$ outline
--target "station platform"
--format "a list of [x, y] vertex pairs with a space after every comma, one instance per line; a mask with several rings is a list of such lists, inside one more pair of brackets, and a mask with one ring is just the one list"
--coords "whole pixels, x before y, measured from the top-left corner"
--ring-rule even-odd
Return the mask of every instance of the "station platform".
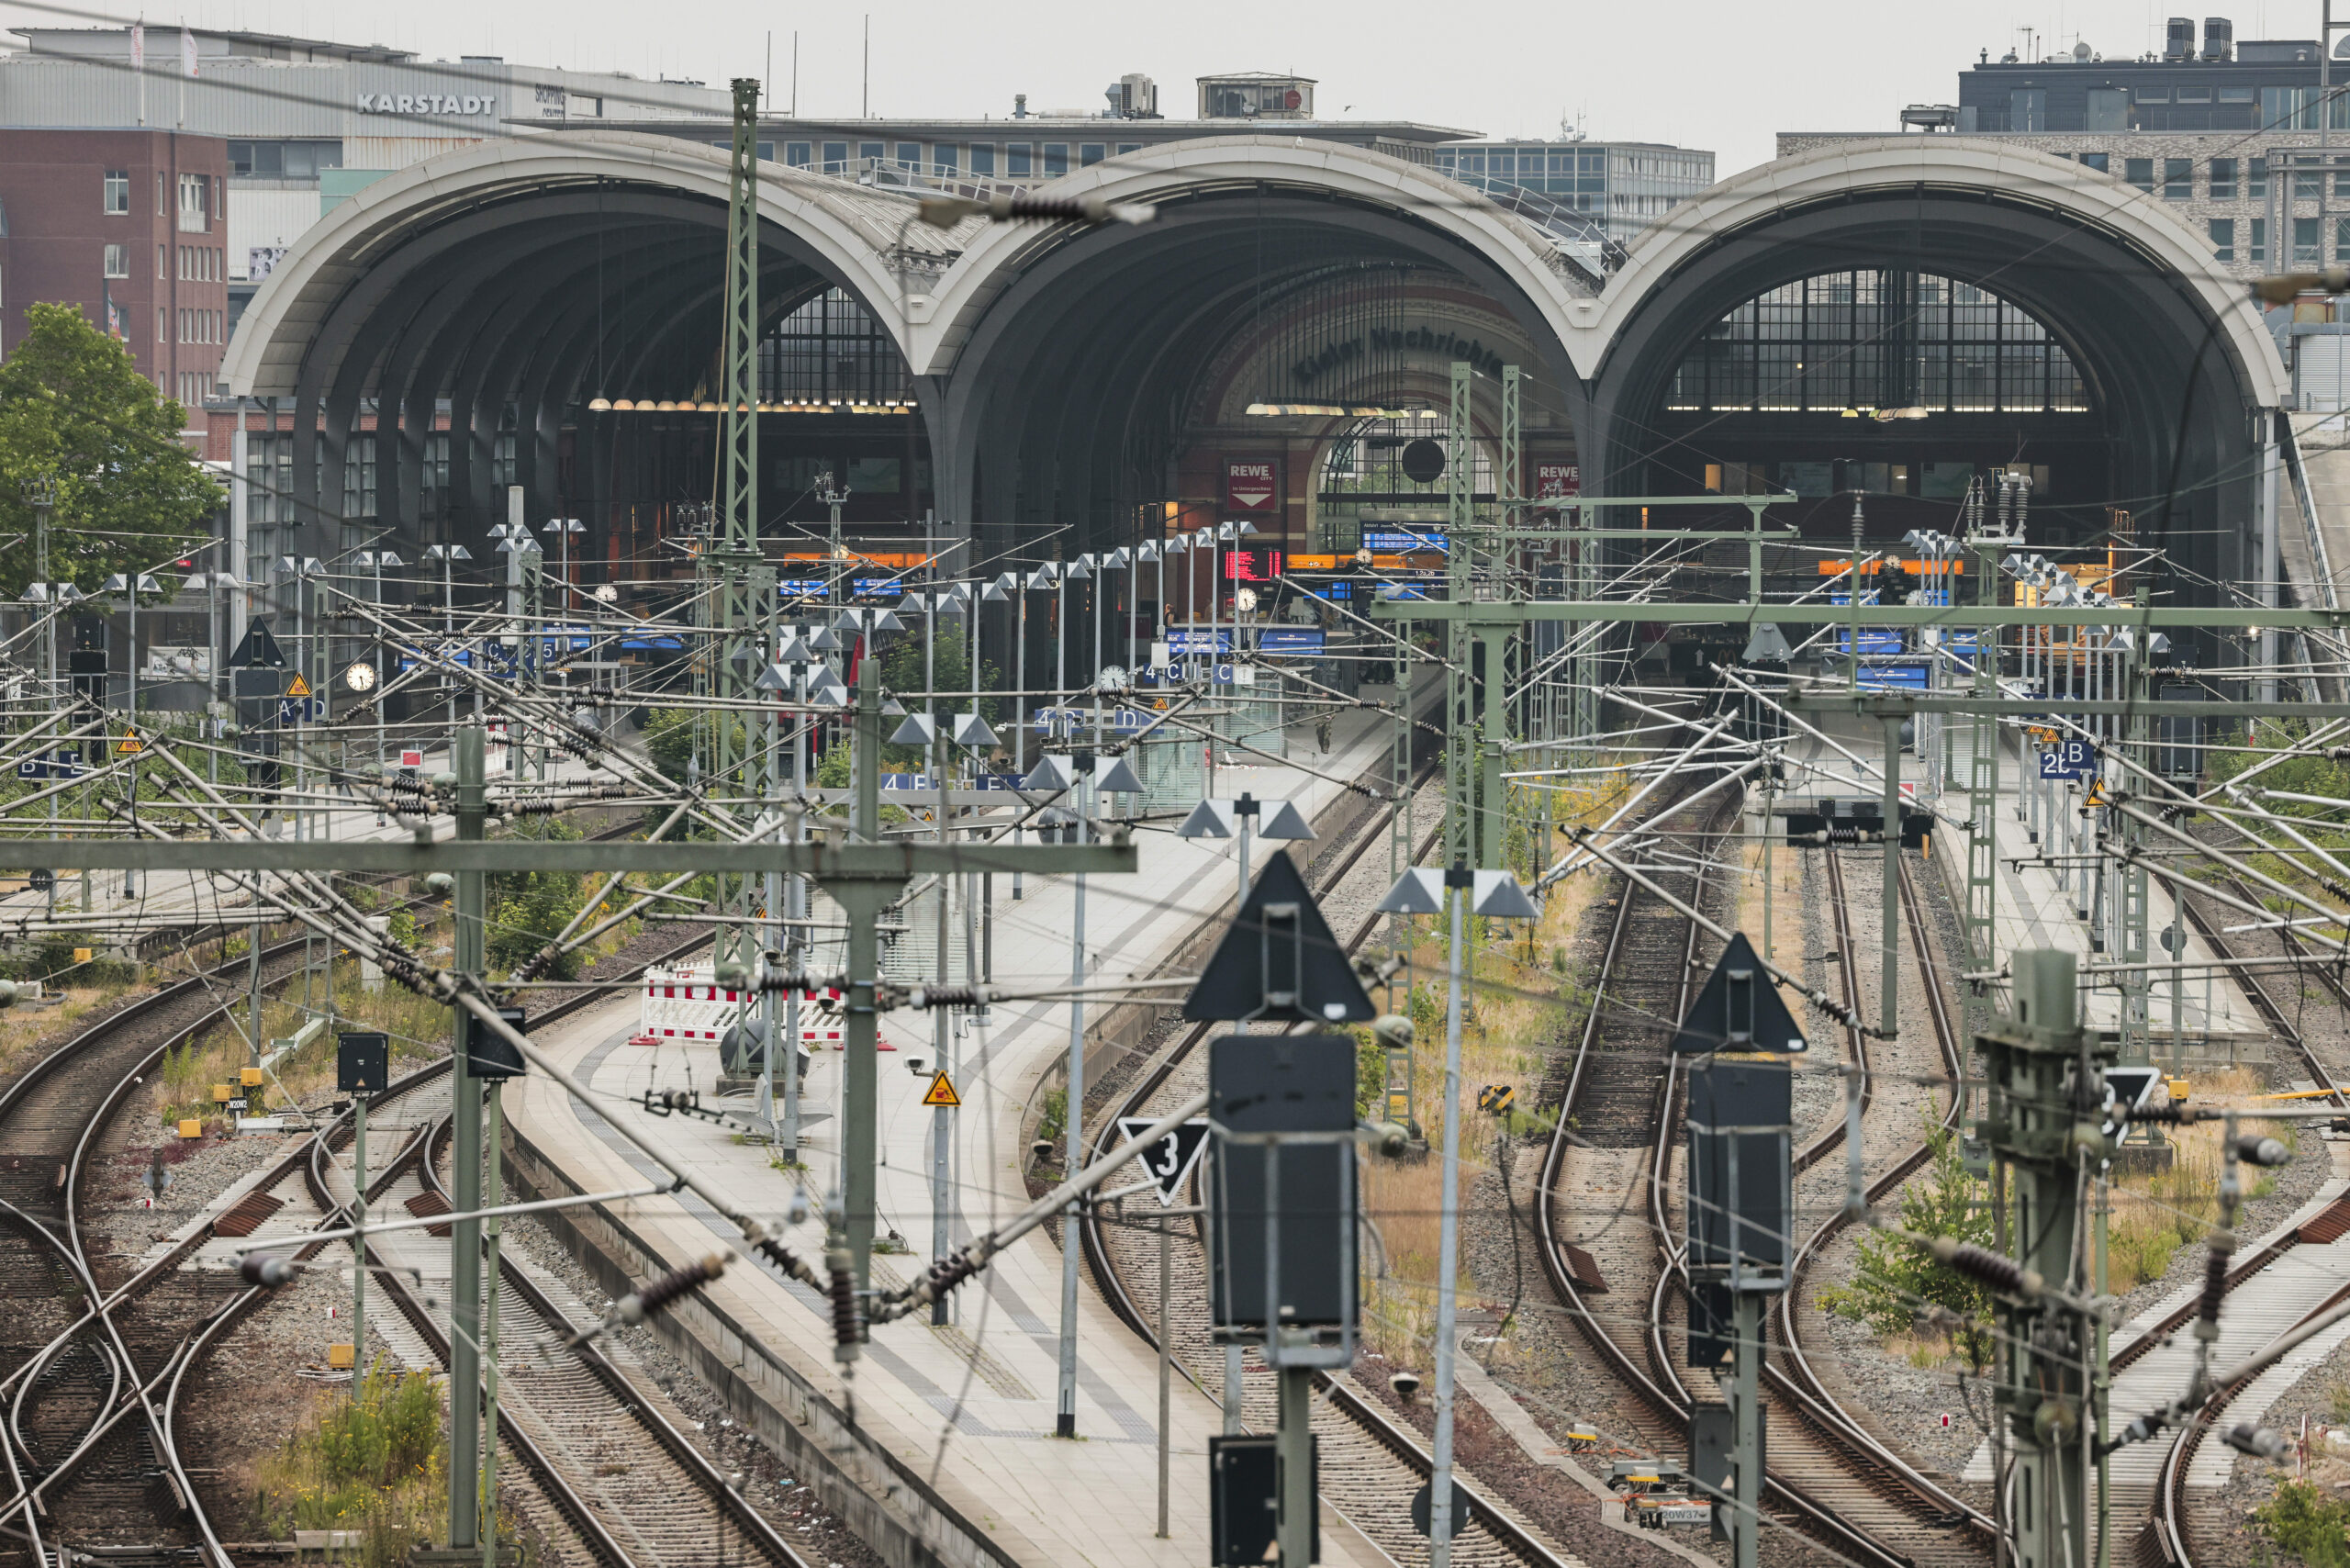
[[[738, 1264], [707, 1289], [711, 1306], [769, 1359], [839, 1408], [851, 1402], [867, 1452], [892, 1456], [888, 1474], [834, 1447], [834, 1458], [898, 1523], [951, 1563], [980, 1562], [963, 1532], [978, 1531], [998, 1561], [1024, 1565], [1198, 1564], [1208, 1558], [1207, 1438], [1223, 1425], [1218, 1408], [1176, 1372], [1171, 1419], [1170, 1540], [1156, 1539], [1157, 1358], [1087, 1285], [1080, 1293], [1077, 1441], [1055, 1438], [1061, 1251], [1040, 1228], [953, 1298], [948, 1325], [911, 1318], [878, 1327], [847, 1383], [831, 1359], [828, 1305], [762, 1265]], [[796, 1186], [805, 1181], [812, 1212], [784, 1241], [805, 1258], [822, 1252], [822, 1196], [838, 1169], [840, 1054], [816, 1051], [803, 1104], [829, 1114], [803, 1135], [804, 1173], [772, 1168], [769, 1147], [708, 1121], [681, 1116], [655, 1122], [635, 1103], [646, 1089], [716, 1083], [714, 1048], [634, 1046], [637, 998], [628, 991], [537, 1038], [597, 1094], [586, 1104], [536, 1075], [509, 1087], [505, 1105], [513, 1132], [585, 1192], [637, 1186], [656, 1169], [622, 1141], [607, 1119], [632, 1118], [706, 1178], [781, 1227]], [[992, 1028], [963, 1042], [953, 1079], [961, 1097], [953, 1151], [954, 1233], [959, 1245], [1028, 1204], [1021, 1137], [1031, 1098], [1069, 1051], [1069, 1004], [998, 1002]], [[1145, 974], [1237, 892], [1233, 841], [1177, 839], [1169, 824], [1137, 833], [1139, 876], [1089, 879], [1085, 942], [1095, 979]], [[928, 1076], [892, 1069], [935, 1053], [926, 1014], [885, 1014], [880, 1114], [879, 1233], [902, 1238], [906, 1254], [875, 1256], [875, 1286], [902, 1284], [928, 1264], [933, 1227]], [[1066, 981], [1075, 923], [1073, 883], [1031, 877], [1017, 902], [1002, 876], [993, 886], [997, 979]], [[611, 1204], [612, 1214], [651, 1249], [678, 1260], [736, 1239], [732, 1227], [687, 1193]], [[1311, 822], [1343, 793], [1337, 784], [1270, 763], [1218, 769], [1217, 792], [1290, 800]], [[1389, 749], [1393, 721], [1367, 712], [1341, 720], [1330, 752], [1300, 759], [1333, 778], [1357, 778]], [[1326, 1507], [1321, 1529], [1325, 1562], [1373, 1567], [1389, 1560]], [[748, 1098], [722, 1103], [747, 1114]]]
[[[2023, 805], [2021, 760], [2010, 740], [1999, 760], [1998, 808], [1993, 821], [1998, 859], [1994, 911], [1996, 949], [2002, 954], [2023, 948], [2071, 950], [2081, 967], [2121, 961], [2117, 953], [2096, 951], [2089, 924], [2079, 916], [2076, 892], [2053, 857], [2065, 853], [2061, 846], [2033, 842]], [[2151, 1060], [2172, 1067], [2175, 1036], [2183, 1050], [2183, 1066], [2266, 1061], [2270, 1034], [2236, 986], [2208, 967], [2216, 957], [2189, 923], [2186, 928], [2183, 985], [2159, 968], [2149, 974], [2148, 1007]], [[1876, 725], [1814, 718], [1836, 745], [1799, 733], [1789, 741], [1787, 796], [1879, 797], [1882, 790], [1883, 733]], [[1964, 786], [1972, 766], [1970, 732], [1953, 732], [1949, 788], [1938, 803], [1925, 791], [1919, 802], [1938, 805], [1946, 823], [1932, 834], [1928, 856], [1957, 908], [1965, 904], [1965, 841], [1958, 826], [1969, 811]], [[2082, 993], [2083, 1023], [2093, 1029], [2119, 1032], [2123, 998], [2112, 979]], [[2149, 877], [2150, 959], [2165, 958], [2158, 935], [2177, 919], [2174, 899], [2159, 878]], [[1920, 770], [1916, 756], [1901, 759], [1904, 783], [1914, 782]], [[2062, 805], [2068, 813], [2077, 809], [2077, 792]]]

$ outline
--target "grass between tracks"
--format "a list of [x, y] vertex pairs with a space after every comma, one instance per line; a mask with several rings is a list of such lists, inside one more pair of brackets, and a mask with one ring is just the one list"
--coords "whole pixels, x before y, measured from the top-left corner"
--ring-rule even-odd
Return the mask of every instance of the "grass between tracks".
[[[380, 1030], [391, 1036], [393, 1075], [448, 1049], [448, 1010], [386, 980], [368, 990], [356, 959], [344, 955], [332, 963], [332, 1025], [317, 1038], [278, 1064], [245, 1114], [257, 1114], [322, 1093], [334, 1084], [338, 1030]], [[214, 1099], [214, 1085], [236, 1086], [249, 1059], [245, 1032], [250, 1024], [241, 991], [223, 989], [218, 998], [234, 1003], [235, 1016], [170, 1053], [151, 1091], [155, 1117], [166, 1131], [185, 1117], [203, 1120], [209, 1134], [230, 1114]], [[509, 949], [527, 955], [561, 930], [585, 900], [586, 878], [564, 878], [559, 887], [551, 873], [533, 873], [494, 908], [490, 929], [509, 933]], [[299, 976], [264, 1000], [259, 1034], [263, 1042], [292, 1037], [308, 1018], [327, 1008], [327, 980], [321, 974], [307, 988]], [[429, 957], [447, 957], [452, 919], [445, 902], [414, 911], [395, 910], [390, 916], [392, 933]], [[640, 932], [640, 922], [630, 919], [581, 951], [576, 968], [586, 972]], [[351, 890], [361, 908], [373, 907], [373, 890]], [[230, 943], [231, 956], [241, 949], [241, 937]]]
[[[439, 1381], [425, 1372], [397, 1372], [379, 1361], [355, 1391], [321, 1392], [283, 1445], [253, 1466], [251, 1503], [252, 1529], [263, 1539], [288, 1539], [297, 1530], [348, 1530], [360, 1534], [356, 1550], [340, 1559], [359, 1568], [397, 1568], [413, 1544], [438, 1540], [446, 1524], [447, 1467], [445, 1417]], [[500, 1531], [511, 1535], [511, 1520]]]
[[[1572, 950], [1584, 913], [1606, 890], [1600, 875], [1583, 871], [1549, 890], [1540, 920], [1531, 925], [1472, 918], [1465, 927], [1460, 1161], [1463, 1230], [1485, 1227], [1490, 1186], [1480, 1192], [1480, 1180], [1496, 1172], [1496, 1143], [1506, 1132], [1516, 1148], [1547, 1135], [1546, 1125], [1530, 1116], [1553, 1054], [1566, 1046], [1588, 1000], [1590, 980]], [[1449, 919], [1427, 915], [1409, 921], [1410, 965], [1386, 1001], [1415, 1023], [1411, 1086], [1413, 1111], [1430, 1146], [1426, 1157], [1366, 1161], [1363, 1198], [1382, 1253], [1364, 1259], [1363, 1316], [1366, 1346], [1401, 1366], [1424, 1370], [1431, 1364], [1441, 1225], [1444, 1079], [1448, 1002]], [[1552, 864], [1572, 847], [1564, 830], [1603, 820], [1627, 792], [1618, 776], [1606, 775], [1606, 783], [1555, 792], [1552, 813], [1559, 831], [1542, 865]], [[1506, 1312], [1514, 1282], [1507, 1271], [1492, 1282], [1476, 1277], [1473, 1248], [1463, 1246], [1459, 1284], [1464, 1305], [1489, 1297], [1495, 1311]], [[1381, 1052], [1367, 1046], [1359, 1070], [1364, 1112], [1378, 1120]], [[1479, 1092], [1491, 1085], [1516, 1091], [1506, 1120], [1477, 1110]], [[1519, 1215], [1525, 1215], [1530, 1193], [1512, 1186]], [[1539, 1286], [1539, 1264], [1528, 1256], [1526, 1275]], [[1531, 857], [1516, 869], [1528, 881]]]

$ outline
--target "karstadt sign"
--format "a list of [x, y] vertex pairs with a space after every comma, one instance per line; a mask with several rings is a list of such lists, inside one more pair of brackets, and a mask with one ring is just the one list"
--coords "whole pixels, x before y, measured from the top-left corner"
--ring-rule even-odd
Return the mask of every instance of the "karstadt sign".
[[387, 93], [363, 93], [357, 95], [357, 108], [364, 113], [442, 116], [458, 115], [496, 117], [498, 95], [398, 94]]

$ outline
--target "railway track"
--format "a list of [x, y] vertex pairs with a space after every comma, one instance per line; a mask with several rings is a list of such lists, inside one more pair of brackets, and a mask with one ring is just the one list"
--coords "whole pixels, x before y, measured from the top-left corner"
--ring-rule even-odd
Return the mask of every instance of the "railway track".
[[[498, 1394], [500, 1436], [515, 1447], [541, 1486], [599, 1561], [614, 1568], [686, 1568], [717, 1551], [721, 1561], [765, 1562], [781, 1568], [809, 1568], [801, 1558], [663, 1412], [666, 1397], [637, 1385], [623, 1368], [593, 1345], [562, 1346], [579, 1323], [524, 1271], [509, 1263], [499, 1271], [499, 1318], [505, 1339]], [[381, 1275], [401, 1313], [440, 1354], [446, 1355], [445, 1325], [392, 1269]], [[403, 1174], [447, 1204], [451, 1195], [440, 1173], [451, 1130], [444, 1119]], [[535, 1354], [517, 1355], [523, 1343], [539, 1347]]]
[[[1685, 1013], [1699, 974], [1696, 924], [1628, 880], [1619, 886], [1602, 969], [1606, 978], [1584, 1025], [1536, 1199], [1545, 1272], [1583, 1334], [1630, 1393], [1640, 1432], [1665, 1452], [1684, 1442], [1694, 1398], [1673, 1359], [1673, 1314], [1684, 1282], [1668, 1182], [1685, 1085], [1669, 1049], [1671, 1026]], [[1772, 1458], [1764, 1501], [1774, 1518], [1854, 1562], [1888, 1565], [1940, 1555], [1937, 1537], [1962, 1524], [1981, 1541], [1952, 1553], [1960, 1562], [1980, 1561], [1991, 1522], [1926, 1477], [1868, 1431], [1836, 1400], [1811, 1363], [1795, 1311], [1799, 1287], [1782, 1297], [1772, 1326], [1776, 1342], [1762, 1369], [1775, 1396], [1766, 1408]], [[1641, 1343], [1628, 1346], [1608, 1331], [1589, 1296], [1607, 1288], [1593, 1258], [1569, 1244], [1558, 1207], [1572, 1122], [1601, 1159], [1644, 1148], [1626, 1180], [1643, 1184], [1655, 1256]], [[1912, 890], [1910, 939], [1925, 970], [1947, 1063], [1955, 1046]], [[1927, 1157], [1922, 1145], [1869, 1184], [1873, 1200], [1895, 1190]], [[1830, 891], [1850, 1001], [1852, 941], [1840, 884]], [[1797, 1152], [1797, 1170], [1819, 1162], [1841, 1146], [1840, 1125]], [[1839, 1218], [1807, 1238], [1795, 1263], [1800, 1275], [1842, 1223]], [[1684, 900], [1703, 898], [1694, 872], [1651, 872]], [[1700, 834], [1721, 832], [1735, 800], [1716, 805]], [[1848, 1035], [1848, 1047], [1866, 1073], [1865, 1038]], [[1606, 1026], [1611, 1013], [1640, 1020], [1629, 1028]]]
[[[1405, 1562], [1427, 1548], [1409, 1520], [1408, 1500], [1432, 1473], [1432, 1462], [1416, 1434], [1344, 1379], [1317, 1374], [1314, 1428], [1319, 1445], [1322, 1499], [1393, 1559]], [[1155, 1234], [1107, 1224], [1090, 1207], [1080, 1228], [1087, 1262], [1108, 1304], [1136, 1334], [1156, 1348], [1158, 1307]], [[1464, 1568], [1565, 1568], [1565, 1562], [1493, 1497], [1464, 1482], [1470, 1514], [1454, 1541], [1454, 1561]], [[1221, 1403], [1222, 1352], [1210, 1345], [1196, 1228], [1178, 1233], [1188, 1260], [1178, 1275], [1168, 1319], [1177, 1365], [1212, 1400]], [[1202, 1024], [1188, 1030], [1100, 1122], [1106, 1141], [1120, 1116], [1141, 1114], [1179, 1079], [1205, 1078], [1194, 1050], [1213, 1026]], [[1373, 812], [1356, 819], [1350, 832], [1317, 858], [1317, 901], [1331, 902], [1385, 836], [1385, 814]], [[1251, 1361], [1244, 1398], [1249, 1411], [1262, 1419], [1271, 1417], [1271, 1376]], [[1367, 912], [1341, 937], [1350, 953], [1368, 941], [1382, 917]], [[1427, 857], [1442, 834], [1439, 822], [1412, 847], [1415, 865]], [[1415, 779], [1416, 790], [1435, 774], [1432, 767]], [[1385, 893], [1383, 879], [1367, 902]]]
[[[225, 1217], [218, 1214], [128, 1276], [84, 1236], [84, 1196], [108, 1131], [169, 1049], [215, 1025], [242, 997], [247, 960], [241, 958], [167, 986], [93, 1025], [26, 1070], [0, 1095], [6, 1154], [0, 1157], [0, 1282], [15, 1307], [0, 1335], [0, 1562], [48, 1562], [72, 1540], [122, 1560], [187, 1556], [222, 1566], [229, 1560], [205, 1506], [197, 1470], [183, 1462], [173, 1428], [188, 1374], [254, 1300], [233, 1273], [182, 1267]], [[298, 973], [306, 943], [298, 936], [262, 950], [262, 973], [273, 990]], [[295, 1173], [304, 1155], [297, 1149], [263, 1174], [252, 1191], [263, 1198]]]
[[[2150, 1514], [2137, 1540], [2136, 1558], [2143, 1568], [2194, 1568], [2196, 1530], [2188, 1488], [2188, 1473], [2199, 1450], [2244, 1385], [2232, 1384], [2216, 1390], [2196, 1420], [2180, 1430], [2165, 1456], [2155, 1484]], [[2314, 1084], [2336, 1105], [2345, 1104], [2344, 1091], [2256, 970], [2237, 968], [2229, 974], [2274, 1034], [2297, 1054]], [[2350, 1195], [2344, 1195], [2306, 1224], [2278, 1233], [2238, 1260], [2224, 1276], [2223, 1290], [2229, 1299], [2303, 1241], [2323, 1238], [2334, 1223], [2350, 1222]], [[2110, 1365], [2117, 1373], [2145, 1357], [2195, 1320], [2199, 1304], [2192, 1301], [2166, 1315], [2113, 1355]], [[2292, 973], [2315, 976], [2339, 1007], [2350, 1008], [2350, 991], [2329, 966], [2314, 958], [2289, 926], [2277, 932], [2283, 951], [2304, 961]], [[2180, 899], [2187, 916], [2216, 957], [2225, 960], [2243, 956], [2190, 895]], [[2346, 1286], [2277, 1328], [2279, 1336], [2350, 1298]], [[2232, 878], [2230, 890], [2247, 902], [2257, 902], [2254, 891]]]

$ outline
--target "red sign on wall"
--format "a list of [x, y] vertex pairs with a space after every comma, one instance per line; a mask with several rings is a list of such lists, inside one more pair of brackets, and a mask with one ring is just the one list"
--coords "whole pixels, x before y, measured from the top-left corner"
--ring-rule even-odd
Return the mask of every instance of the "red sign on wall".
[[1229, 459], [1226, 464], [1225, 500], [1228, 510], [1246, 512], [1271, 512], [1280, 510], [1279, 459], [1273, 458]]
[[1579, 465], [1554, 463], [1537, 463], [1535, 494], [1537, 499], [1561, 498], [1580, 496], [1580, 476]]

